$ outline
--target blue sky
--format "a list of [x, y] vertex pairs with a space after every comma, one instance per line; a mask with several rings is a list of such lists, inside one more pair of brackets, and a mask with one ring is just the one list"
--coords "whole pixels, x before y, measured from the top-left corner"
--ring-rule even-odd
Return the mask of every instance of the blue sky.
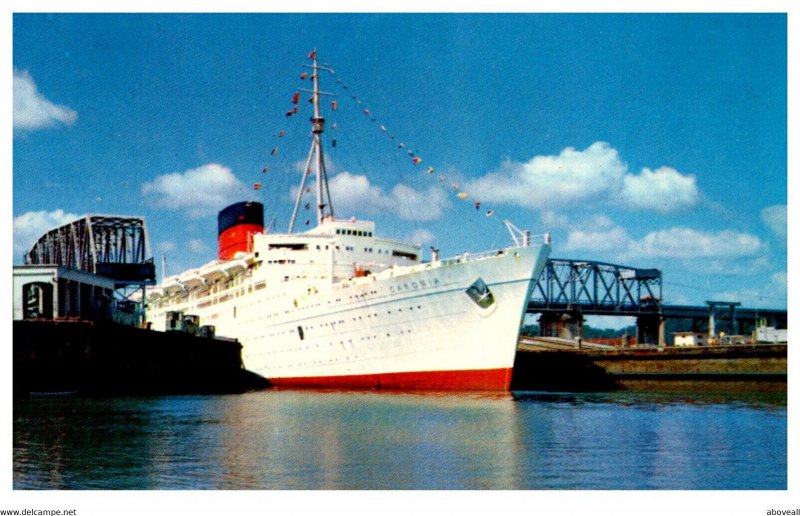
[[[663, 269], [665, 302], [702, 305], [708, 299], [734, 300], [753, 307], [786, 307], [787, 273], [787, 39], [785, 14], [266, 14], [248, 15], [14, 14], [13, 21], [14, 124], [13, 167], [14, 264], [43, 231], [89, 212], [145, 216], [157, 265], [166, 254], [169, 274], [213, 260], [216, 253], [216, 213], [229, 203], [253, 198], [265, 202], [265, 214], [285, 231], [292, 210], [291, 190], [299, 181], [298, 165], [307, 155], [309, 104], [301, 98], [298, 116], [286, 117], [294, 91], [310, 85], [299, 78], [312, 47], [337, 73], [323, 76], [322, 89], [337, 94], [338, 110], [327, 110], [330, 169], [336, 216], [375, 219], [380, 234], [437, 246], [445, 256], [510, 244], [503, 218], [535, 233], [552, 232], [554, 257], [584, 259]], [[459, 200], [454, 185], [471, 197]], [[408, 148], [423, 160], [412, 164]]]

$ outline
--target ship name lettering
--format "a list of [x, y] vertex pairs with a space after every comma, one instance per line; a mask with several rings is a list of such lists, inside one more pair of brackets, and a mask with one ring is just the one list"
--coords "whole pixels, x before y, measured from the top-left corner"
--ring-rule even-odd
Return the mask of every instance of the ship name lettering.
[[436, 286], [440, 284], [440, 280], [438, 278], [434, 278], [431, 280], [423, 280], [408, 282], [400, 284], [390, 286], [390, 293], [394, 294], [400, 292], [410, 290], [416, 290], [422, 288], [428, 288]]

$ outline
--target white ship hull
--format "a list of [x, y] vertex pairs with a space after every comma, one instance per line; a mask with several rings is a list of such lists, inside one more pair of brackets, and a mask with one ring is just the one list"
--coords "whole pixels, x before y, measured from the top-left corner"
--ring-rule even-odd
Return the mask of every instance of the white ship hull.
[[[547, 258], [550, 246], [546, 245], [511, 248], [495, 255], [393, 268], [374, 275], [326, 285], [296, 280], [256, 290], [244, 283], [241, 294], [203, 308], [198, 302], [168, 307], [199, 315], [201, 322], [215, 325], [217, 334], [238, 338], [243, 346], [243, 360], [246, 368], [281, 386], [435, 389], [509, 390], [521, 321], [531, 290]], [[466, 290], [481, 280], [490, 292], [480, 305]], [[155, 313], [152, 320], [165, 320], [164, 313]]]

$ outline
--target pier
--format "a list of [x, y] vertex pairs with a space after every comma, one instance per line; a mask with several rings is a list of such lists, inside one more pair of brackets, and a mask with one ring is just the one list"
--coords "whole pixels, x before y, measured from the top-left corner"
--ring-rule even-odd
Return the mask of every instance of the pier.
[[13, 388], [15, 396], [66, 394], [111, 395], [201, 393], [231, 393], [266, 387], [270, 382], [244, 369], [241, 357], [241, 344], [234, 339], [216, 336], [212, 326], [181, 325], [179, 331], [157, 332], [144, 327], [145, 286], [155, 284], [155, 270], [152, 259], [147, 257], [147, 236], [143, 218], [89, 215], [49, 231], [40, 238], [25, 257], [25, 264], [13, 266], [13, 365], [14, 371]]
[[512, 382], [512, 390], [546, 390], [587, 391], [610, 390], [631, 387], [642, 381], [676, 382], [681, 381], [722, 383], [733, 382], [772, 382], [785, 388], [787, 377], [787, 344], [766, 344], [672, 347], [639, 346], [624, 348], [588, 342], [576, 342], [554, 338], [522, 337], [518, 348]]

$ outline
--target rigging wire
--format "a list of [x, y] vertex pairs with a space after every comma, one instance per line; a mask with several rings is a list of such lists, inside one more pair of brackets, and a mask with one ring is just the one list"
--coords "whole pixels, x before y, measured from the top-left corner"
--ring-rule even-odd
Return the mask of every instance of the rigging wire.
[[[349, 98], [357, 105], [361, 117], [367, 119], [384, 137], [390, 141], [394, 149], [395, 161], [404, 159], [409, 161], [406, 165], [401, 165], [400, 170], [410, 174], [403, 174], [403, 178], [411, 178], [427, 177], [427, 185], [432, 183], [447, 192], [445, 210], [451, 206], [450, 199], [455, 198], [457, 203], [462, 203], [473, 208], [468, 211], [470, 220], [473, 225], [477, 224], [485, 228], [484, 233], [490, 233], [494, 235], [494, 246], [501, 235], [505, 234], [505, 227], [492, 223], [490, 228], [486, 227], [487, 220], [495, 219], [505, 222], [491, 207], [487, 207], [485, 202], [480, 196], [464, 188], [463, 176], [447, 171], [438, 170], [430, 163], [425, 161], [416, 146], [407, 143], [405, 139], [397, 136], [384, 121], [380, 116], [376, 115], [366, 102], [353, 92], [350, 85], [337, 76], [336, 85], [343, 90], [339, 96], [345, 100]], [[417, 230], [422, 226], [420, 220], [414, 220]], [[416, 178], [413, 184], [420, 185]], [[410, 201], [405, 207], [411, 208]], [[424, 187], [421, 194], [426, 195]]]
[[[364, 157], [371, 154], [364, 143], [383, 138], [391, 144], [394, 150], [390, 159], [378, 161], [383, 165], [399, 171], [402, 180], [397, 183], [411, 183], [424, 196], [429, 195], [430, 188], [442, 188], [446, 193], [442, 209], [449, 209], [453, 202], [470, 206], [469, 217], [470, 224], [485, 227], [484, 233], [494, 234], [496, 241], [504, 232], [504, 227], [492, 223], [493, 231], [486, 227], [487, 221], [493, 219], [505, 222], [478, 194], [465, 188], [462, 175], [446, 170], [441, 170], [426, 160], [416, 147], [397, 135], [373, 110], [370, 105], [354, 92], [351, 85], [336, 76], [333, 82], [339, 90], [335, 95], [326, 114], [332, 122], [325, 156], [327, 165], [332, 159], [331, 154], [338, 154], [343, 151], [357, 163], [363, 173], [370, 175], [376, 162], [367, 163]], [[299, 86], [287, 96], [288, 103], [284, 113], [284, 123], [274, 132], [269, 147], [269, 160], [262, 170], [260, 180], [253, 185], [255, 190], [260, 190], [262, 197], [275, 194], [274, 189], [285, 190], [284, 179], [291, 176], [292, 166], [287, 167], [281, 145], [289, 132], [289, 127], [297, 117], [301, 118], [306, 102], [301, 92], [305, 89]], [[342, 124], [344, 113], [359, 117], [375, 129], [373, 136], [355, 137], [357, 132]], [[415, 208], [413, 200], [400, 198], [390, 190], [384, 194], [404, 204], [407, 214]], [[305, 71], [297, 75], [300, 81], [310, 81], [314, 76]], [[412, 217], [411, 221], [417, 230], [422, 229], [421, 221]], [[312, 191], [313, 184], [304, 188], [303, 196]], [[322, 68], [335, 75], [329, 65], [324, 64]], [[308, 212], [309, 203], [303, 202], [303, 208]], [[280, 164], [290, 172], [278, 170]], [[306, 226], [312, 218], [307, 212]], [[423, 182], [430, 186], [427, 190], [421, 186]], [[323, 69], [315, 69], [312, 73], [321, 73]], [[344, 140], [348, 142], [344, 148], [340, 149]], [[313, 103], [313, 97], [307, 100]]]

